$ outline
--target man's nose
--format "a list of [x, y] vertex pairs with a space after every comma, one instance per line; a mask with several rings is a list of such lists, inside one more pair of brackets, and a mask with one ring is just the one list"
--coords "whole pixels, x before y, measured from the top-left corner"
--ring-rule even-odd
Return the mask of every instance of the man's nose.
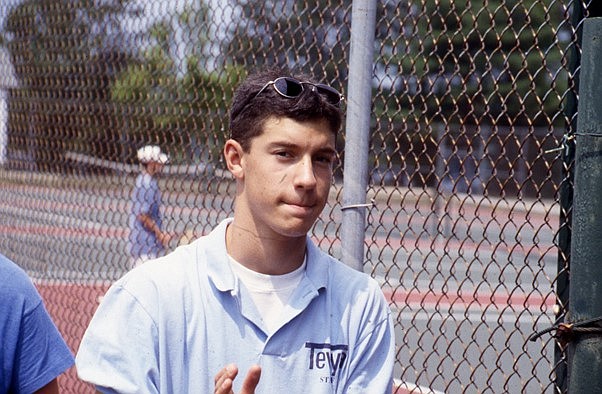
[[315, 187], [316, 183], [317, 183], [313, 164], [311, 157], [303, 157], [297, 164], [296, 168], [295, 181], [296, 186], [304, 187], [309, 188]]

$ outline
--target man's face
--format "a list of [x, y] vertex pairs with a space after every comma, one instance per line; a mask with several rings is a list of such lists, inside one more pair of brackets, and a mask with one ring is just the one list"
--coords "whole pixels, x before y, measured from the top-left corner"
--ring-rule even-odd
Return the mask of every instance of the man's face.
[[237, 199], [237, 212], [249, 216], [245, 219], [253, 221], [244, 225], [252, 225], [257, 231], [259, 236], [280, 237], [296, 237], [305, 236], [323, 209], [327, 200], [332, 178], [333, 164], [336, 157], [334, 134], [326, 120], [302, 122], [298, 122], [288, 118], [270, 118], [265, 122], [262, 134], [252, 139], [250, 150], [242, 154], [241, 163], [244, 179], [242, 188]]
[[164, 165], [161, 163], [156, 161], [152, 161], [147, 164], [147, 172], [152, 175], [155, 175], [161, 172], [163, 168]]

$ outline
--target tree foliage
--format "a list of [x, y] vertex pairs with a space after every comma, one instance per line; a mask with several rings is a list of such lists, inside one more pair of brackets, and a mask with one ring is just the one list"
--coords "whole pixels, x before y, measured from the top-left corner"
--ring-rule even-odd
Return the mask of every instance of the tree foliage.
[[[200, 146], [210, 146], [205, 158], [218, 160], [214, 149], [225, 136], [228, 103], [234, 88], [248, 70], [268, 64], [292, 67], [317, 76], [345, 93], [349, 55], [352, 1], [317, 0], [253, 1], [230, 2], [228, 18], [217, 22], [207, 2], [199, 0], [171, 14], [155, 15], [144, 32], [124, 31], [125, 22], [139, 18], [144, 11], [132, 0], [25, 0], [10, 11], [2, 31], [2, 41], [9, 50], [20, 85], [11, 98], [11, 145], [27, 152], [39, 163], [52, 163], [61, 159], [45, 157], [50, 152], [73, 150], [110, 158], [129, 159], [136, 147], [145, 142], [169, 143], [195, 150]], [[374, 110], [377, 119], [425, 124], [442, 121], [455, 124], [548, 125], [557, 122], [566, 80], [563, 69], [561, 30], [564, 16], [558, 5], [538, 0], [425, 0], [414, 2], [390, 0], [379, 3], [376, 37]]]
[[2, 29], [2, 39], [11, 56], [19, 86], [10, 99], [9, 106], [11, 116], [9, 122], [11, 148], [23, 151], [41, 168], [57, 168], [63, 159], [62, 153], [70, 150], [83, 151], [109, 156], [113, 154], [111, 145], [107, 141], [115, 142], [118, 137], [111, 133], [114, 120], [110, 115], [109, 91], [111, 82], [132, 56], [127, 46], [127, 36], [121, 28], [120, 20], [127, 14], [136, 13], [136, 9], [127, 7], [129, 0], [107, 0], [99, 3], [82, 0], [26, 0], [11, 10]]
[[466, 0], [461, 2], [450, 0], [429, 0], [402, 7], [402, 2], [386, 2], [381, 9], [382, 15], [376, 37], [383, 43], [379, 58], [380, 68], [392, 80], [394, 99], [386, 95], [377, 103], [381, 112], [393, 117], [407, 117], [428, 122], [439, 121], [477, 125], [483, 123], [506, 125], [547, 125], [553, 122], [561, 105], [561, 96], [566, 87], [566, 77], [562, 68], [562, 9], [539, 0], [504, 1], [498, 0]]
[[[171, 152], [175, 160], [199, 160], [217, 162], [221, 159], [220, 148], [224, 140], [227, 127], [227, 109], [235, 87], [246, 74], [240, 68], [229, 66], [214, 70], [208, 70], [209, 56], [206, 51], [213, 43], [206, 27], [211, 16], [208, 8], [201, 2], [199, 6], [187, 7], [175, 16], [167, 16], [153, 23], [146, 34], [150, 39], [146, 48], [141, 51], [141, 58], [139, 62], [131, 64], [117, 79], [112, 90], [112, 100], [127, 111], [122, 117], [130, 140], [136, 141], [137, 146], [149, 141], [149, 135], [158, 143], [166, 143], [181, 152]], [[178, 34], [186, 40], [177, 39]]]
[[303, 0], [273, 1], [255, 1], [250, 0], [241, 3], [229, 33], [228, 53], [233, 55], [231, 59], [234, 63], [249, 67], [260, 67], [266, 65], [276, 65], [303, 71], [316, 76], [326, 75], [324, 82], [342, 90], [347, 78], [347, 70], [351, 0], [338, 1], [326, 0], [309, 1]]

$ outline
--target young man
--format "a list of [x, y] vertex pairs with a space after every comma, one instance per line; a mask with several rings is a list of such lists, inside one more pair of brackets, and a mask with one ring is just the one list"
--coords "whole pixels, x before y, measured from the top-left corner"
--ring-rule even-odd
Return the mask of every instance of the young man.
[[225, 220], [209, 234], [174, 252], [131, 271], [108, 291], [83, 339], [76, 361], [80, 377], [96, 385], [100, 391], [126, 393], [189, 393], [390, 393], [394, 358], [394, 334], [389, 308], [377, 283], [371, 278], [348, 267], [319, 250], [307, 235], [326, 203], [332, 178], [336, 135], [341, 125], [340, 94], [332, 88], [277, 70], [269, 70], [250, 76], [234, 94], [230, 119], [231, 138], [224, 144], [225, 161], [236, 182], [236, 199], [233, 218]]
[[0, 350], [0, 393], [28, 393], [51, 394], [60, 392], [56, 378], [74, 364], [73, 356], [50, 317], [37, 290], [25, 272], [6, 257], [0, 254], [0, 336], [2, 343]]
[[129, 220], [130, 227], [129, 244], [132, 261], [132, 268], [161, 255], [170, 242], [170, 234], [162, 230], [162, 220], [160, 212], [161, 204], [161, 194], [156, 177], [161, 172], [169, 157], [162, 152], [160, 147], [155, 145], [147, 145], [137, 150], [137, 158], [142, 167], [141, 173], [137, 176], [131, 200], [132, 204], [132, 209]]

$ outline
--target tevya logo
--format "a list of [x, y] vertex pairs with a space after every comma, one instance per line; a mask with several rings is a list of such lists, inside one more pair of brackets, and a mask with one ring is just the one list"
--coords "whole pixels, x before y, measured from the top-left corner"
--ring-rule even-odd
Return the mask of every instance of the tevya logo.
[[309, 369], [311, 370], [315, 369], [322, 370], [328, 367], [331, 377], [334, 377], [337, 372], [343, 367], [346, 361], [348, 353], [348, 345], [340, 344], [335, 345], [326, 343], [318, 343], [306, 342], [305, 347], [310, 349], [309, 360]]

